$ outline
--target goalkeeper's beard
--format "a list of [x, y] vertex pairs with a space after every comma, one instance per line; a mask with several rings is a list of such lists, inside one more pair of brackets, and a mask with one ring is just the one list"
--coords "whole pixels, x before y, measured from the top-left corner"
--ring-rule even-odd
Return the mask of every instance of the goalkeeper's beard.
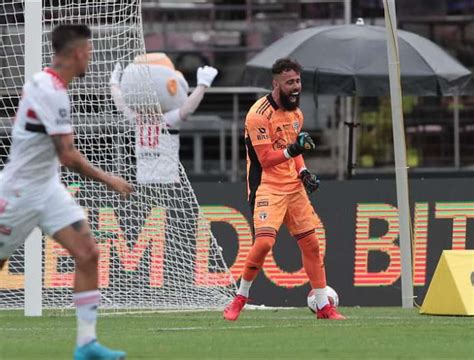
[[[280, 95], [280, 101], [282, 105], [282, 106], [285, 110], [290, 111], [296, 110], [299, 106], [300, 95], [288, 95], [281, 92]], [[292, 96], [296, 97], [296, 99], [293, 103], [290, 99], [290, 96]]]

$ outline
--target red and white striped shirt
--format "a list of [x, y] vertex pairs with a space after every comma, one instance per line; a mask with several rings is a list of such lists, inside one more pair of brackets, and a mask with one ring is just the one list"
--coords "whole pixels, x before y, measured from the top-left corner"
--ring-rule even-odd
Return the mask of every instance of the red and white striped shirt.
[[22, 98], [20, 101], [12, 131], [12, 143], [7, 163], [1, 173], [1, 186], [9, 186], [18, 189], [27, 189], [31, 187], [46, 188], [53, 182], [59, 182], [59, 162], [56, 150], [50, 136], [60, 134], [68, 134], [74, 132], [70, 115], [70, 101], [65, 82], [52, 70], [48, 68], [36, 74], [24, 85]]

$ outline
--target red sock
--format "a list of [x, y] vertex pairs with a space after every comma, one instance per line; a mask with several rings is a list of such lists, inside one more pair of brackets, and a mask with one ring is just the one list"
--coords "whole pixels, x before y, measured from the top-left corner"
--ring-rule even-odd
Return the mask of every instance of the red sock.
[[324, 264], [320, 254], [319, 246], [319, 242], [313, 229], [312, 230], [301, 234], [295, 235], [302, 254], [302, 262], [313, 289], [322, 288], [326, 288], [326, 277]]

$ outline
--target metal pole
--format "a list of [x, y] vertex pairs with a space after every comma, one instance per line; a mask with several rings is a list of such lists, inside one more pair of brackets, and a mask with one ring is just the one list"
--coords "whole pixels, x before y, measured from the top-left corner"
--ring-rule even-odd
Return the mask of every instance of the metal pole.
[[203, 162], [203, 152], [202, 139], [202, 135], [198, 133], [194, 133], [193, 139], [194, 165], [194, 173], [197, 174], [202, 174], [203, 170], [202, 168]]
[[351, 24], [352, 22], [352, 13], [351, 0], [344, 0], [344, 16], [345, 24]]
[[330, 154], [331, 162], [336, 165], [337, 165], [337, 152], [338, 138], [338, 134], [336, 125], [337, 123], [336, 114], [336, 110], [335, 105], [332, 109], [330, 118], [330, 124], [329, 122], [330, 128], [331, 139], [330, 144]]
[[234, 93], [233, 96], [233, 118], [231, 128], [231, 147], [232, 145], [231, 152], [232, 161], [231, 168], [231, 182], [236, 182], [238, 177], [239, 150], [239, 123], [238, 125], [239, 109], [238, 94]]
[[402, 106], [402, 98], [398, 44], [397, 26], [395, 0], [384, 0], [385, 23], [386, 25], [388, 58], [390, 85], [392, 118], [392, 124], [394, 140], [394, 148], [396, 177], [397, 199], [399, 214], [401, 263], [402, 305], [405, 308], [413, 308], [413, 302], [412, 255], [411, 243], [409, 193], [407, 171], [405, 133]]
[[354, 138], [353, 147], [353, 157], [352, 161], [353, 167], [353, 172], [354, 174], [356, 167], [357, 169], [357, 148], [358, 150], [357, 143], [357, 133], [356, 128], [360, 126], [360, 124], [358, 120], [359, 114], [359, 98], [355, 95], [354, 100], [353, 121], [355, 125], [354, 133], [353, 134]]
[[338, 154], [337, 171], [338, 177], [337, 175], [338, 180], [344, 180], [344, 168], [346, 152], [345, 145], [345, 108], [344, 104], [346, 99], [340, 98], [339, 106], [338, 141], [338, 150], [339, 148]]
[[[354, 173], [354, 169], [358, 166], [356, 161], [357, 157], [357, 149], [356, 132], [356, 128], [360, 125], [356, 121], [345, 122], [345, 125], [348, 126], [348, 145], [347, 168], [347, 179], [351, 179]], [[354, 116], [356, 120], [355, 114], [354, 112]]]
[[353, 154], [354, 148], [354, 129], [355, 125], [351, 122], [347, 122], [346, 124], [348, 127], [348, 147], [347, 168], [347, 179], [351, 179], [352, 178], [353, 168], [353, 162], [354, 152]]
[[225, 125], [223, 121], [219, 121], [220, 128], [219, 129], [219, 133], [220, 153], [220, 170], [223, 175], [226, 171], [226, 140]]
[[[25, 293], [24, 316], [42, 316], [42, 234], [40, 228], [35, 228], [27, 238], [25, 242], [25, 280], [24, 289]], [[42, 65], [42, 5], [41, 0], [26, 0], [25, 5], [25, 82], [29, 80], [35, 73], [41, 71]]]
[[347, 166], [347, 171], [346, 178], [351, 180], [352, 175], [353, 153], [353, 144], [354, 124], [354, 120], [352, 116], [352, 99], [349, 97], [344, 98], [346, 109], [345, 115], [346, 119], [345, 125], [348, 126], [348, 137], [349, 135], [348, 143]]
[[459, 96], [454, 96], [453, 99], [453, 105], [454, 127], [454, 165], [456, 169], [460, 169], [460, 115], [459, 113], [460, 109]]
[[[351, 150], [353, 149], [352, 144], [352, 129], [349, 124], [351, 113], [351, 98], [341, 98], [341, 102], [340, 111], [341, 116], [339, 130], [339, 145], [338, 168], [338, 180], [343, 180], [344, 178], [345, 147], [344, 136], [345, 129], [345, 125], [349, 125], [348, 137], [349, 135], [349, 142], [348, 146], [349, 152], [347, 162], [347, 178], [351, 178], [352, 171], [350, 170], [352, 158]], [[351, 0], [344, 0], [344, 22], [346, 25], [351, 24], [352, 20], [352, 15]]]

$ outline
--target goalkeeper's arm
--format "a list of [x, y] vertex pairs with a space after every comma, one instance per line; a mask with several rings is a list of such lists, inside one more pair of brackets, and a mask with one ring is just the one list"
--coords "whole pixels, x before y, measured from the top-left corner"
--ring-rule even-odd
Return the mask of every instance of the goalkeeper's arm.
[[275, 166], [288, 160], [284, 155], [284, 151], [280, 150], [273, 150], [272, 145], [270, 144], [262, 144], [254, 146], [255, 151], [260, 164], [263, 168], [267, 168]]
[[303, 132], [298, 135], [295, 143], [288, 146], [288, 148], [284, 150], [273, 150], [272, 145], [268, 144], [256, 145], [254, 148], [262, 168], [266, 168], [274, 166], [284, 162], [292, 158], [299, 159], [297, 158], [302, 158], [301, 154], [306, 153], [315, 149], [315, 144], [307, 132]]

